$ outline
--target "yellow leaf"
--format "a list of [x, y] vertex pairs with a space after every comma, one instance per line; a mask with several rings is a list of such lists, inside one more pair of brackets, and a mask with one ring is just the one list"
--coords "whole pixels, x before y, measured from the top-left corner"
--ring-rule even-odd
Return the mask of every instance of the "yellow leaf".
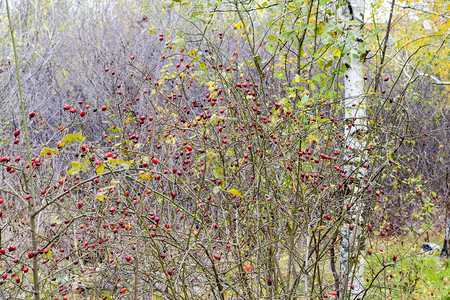
[[65, 145], [71, 142], [77, 141], [81, 141], [81, 142], [85, 140], [85, 137], [82, 136], [82, 132], [81, 131], [76, 134], [69, 134], [61, 140], [61, 143]]
[[97, 175], [101, 176], [103, 174], [105, 167], [105, 166], [106, 165], [102, 164], [98, 166], [96, 170]]
[[336, 57], [339, 57], [341, 54], [341, 50], [340, 49], [336, 49], [333, 51], [333, 55]]
[[245, 196], [242, 196], [240, 192], [236, 189], [230, 189], [229, 192], [230, 193], [232, 194], [240, 197], [242, 198]]
[[140, 172], [139, 174], [139, 178], [142, 179], [152, 179], [156, 177], [158, 175], [153, 175], [149, 173], [151, 172]]
[[243, 27], [243, 23], [244, 22], [240, 21], [238, 23], [234, 25], [234, 30], [235, 30], [239, 29]]
[[321, 33], [324, 27], [324, 23], [322, 22], [320, 22], [317, 27], [318, 27], [318, 30], [317, 30], [319, 34]]

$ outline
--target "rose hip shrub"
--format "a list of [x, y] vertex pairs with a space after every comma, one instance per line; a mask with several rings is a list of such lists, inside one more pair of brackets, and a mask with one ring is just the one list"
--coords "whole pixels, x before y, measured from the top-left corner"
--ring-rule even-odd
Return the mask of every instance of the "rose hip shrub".
[[[136, 54], [120, 69], [97, 70], [110, 81], [114, 91], [108, 99], [77, 99], [58, 108], [65, 115], [64, 122], [46, 143], [31, 150], [34, 157], [30, 166], [26, 160], [21, 132], [13, 134], [15, 143], [3, 151], [1, 162], [5, 184], [3, 188], [0, 267], [2, 274], [0, 295], [5, 298], [32, 298], [34, 278], [38, 279], [41, 298], [141, 299], [189, 299], [211, 297], [222, 299], [298, 298], [332, 296], [339, 287], [338, 258], [339, 232], [345, 223], [350, 230], [361, 231], [360, 239], [367, 241], [367, 249], [352, 249], [359, 255], [376, 258], [380, 264], [366, 272], [367, 296], [395, 283], [392, 293], [405, 291], [405, 283], [395, 276], [379, 285], [379, 271], [394, 267], [404, 259], [401, 253], [376, 253], [370, 240], [388, 239], [395, 225], [386, 214], [389, 192], [386, 187], [402, 181], [402, 166], [395, 162], [395, 154], [404, 141], [406, 127], [403, 119], [389, 125], [381, 121], [402, 113], [401, 108], [374, 96], [360, 102], [361, 109], [371, 109], [366, 130], [359, 135], [363, 149], [352, 149], [343, 130], [357, 120], [343, 119], [342, 102], [337, 93], [299, 91], [287, 80], [266, 75], [244, 61], [255, 58], [249, 53], [236, 53], [232, 62], [213, 41], [203, 56], [179, 43], [166, 43], [157, 65], [147, 65], [144, 58]], [[350, 212], [355, 204], [363, 206], [364, 222], [359, 223]], [[29, 239], [32, 231], [36, 234], [37, 245], [34, 249]], [[373, 210], [383, 217], [372, 224]], [[367, 169], [365, 178], [358, 176], [360, 169]], [[39, 270], [33, 279], [33, 261]], [[427, 192], [418, 190], [411, 199]], [[221, 33], [216, 37], [220, 41], [227, 34]], [[348, 158], [360, 157], [357, 163]]]

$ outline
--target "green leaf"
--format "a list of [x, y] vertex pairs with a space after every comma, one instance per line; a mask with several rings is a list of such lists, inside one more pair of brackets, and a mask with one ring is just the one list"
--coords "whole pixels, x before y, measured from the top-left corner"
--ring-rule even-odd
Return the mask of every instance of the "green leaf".
[[278, 43], [278, 41], [277, 37], [274, 36], [274, 35], [270, 35], [269, 34], [268, 39], [274, 42]]
[[211, 159], [215, 157], [216, 156], [214, 151], [210, 150], [207, 150], [206, 156]]
[[51, 148], [45, 147], [41, 150], [40, 155], [42, 156], [47, 154], [48, 153], [54, 154], [54, 153], [58, 151], [56, 148]]
[[286, 77], [284, 73], [285, 72], [280, 71], [276, 71], [274, 74], [275, 77], [281, 80], [284, 79], [286, 79]]
[[309, 100], [309, 96], [308, 95], [304, 95], [301, 99], [301, 103], [304, 104], [306, 104]]
[[116, 164], [120, 163], [119, 162], [119, 160], [110, 158], [110, 159], [107, 160], [107, 162], [109, 165], [110, 166], [114, 168], [118, 167], [117, 166]]
[[61, 142], [61, 143], [65, 145], [66, 144], [76, 141], [81, 141], [81, 142], [85, 140], [85, 137], [82, 136], [82, 132], [81, 131], [76, 134], [69, 134], [62, 139]]
[[273, 43], [267, 42], [265, 45], [266, 50], [271, 54], [275, 53], [274, 52], [274, 46], [271, 44]]
[[180, 37], [181, 38], [177, 38], [171, 42], [173, 42], [173, 43], [181, 47], [186, 47], [186, 43], [184, 39]]
[[246, 60], [244, 61], [248, 66], [252, 67], [255, 67], [254, 61], [252, 60]]
[[115, 127], [117, 126], [113, 126], [107, 129], [113, 132], [117, 132], [116, 133], [120, 132], [120, 128]]
[[62, 224], [62, 221], [57, 217], [59, 216], [52, 216], [51, 220], [51, 224], [52, 223]]
[[215, 186], [213, 189], [213, 193], [216, 194], [220, 192], [221, 188], [220, 186]]
[[317, 59], [317, 64], [320, 68], [320, 69], [324, 70], [324, 60], [320, 59], [318, 61]]
[[348, 22], [347, 25], [359, 25], [362, 23], [360, 21], [356, 20], [352, 20]]
[[68, 176], [69, 175], [73, 175], [77, 174], [81, 171], [85, 171], [86, 169], [86, 168], [81, 162], [77, 161], [72, 161], [71, 164], [72, 168], [67, 171]]
[[198, 65], [201, 70], [205, 70], [206, 69], [206, 65], [203, 63], [199, 63], [199, 65]]
[[129, 170], [131, 166], [134, 162], [134, 160], [126, 161], [120, 160], [122, 161], [119, 161], [120, 164], [124, 169]]
[[213, 114], [210, 119], [210, 123], [215, 125], [219, 123], [217, 122], [221, 122], [225, 120], [225, 117], [219, 116], [215, 114]]
[[221, 178], [223, 174], [223, 171], [221, 167], [217, 166], [216, 166], [213, 171], [213, 175], [217, 178]]

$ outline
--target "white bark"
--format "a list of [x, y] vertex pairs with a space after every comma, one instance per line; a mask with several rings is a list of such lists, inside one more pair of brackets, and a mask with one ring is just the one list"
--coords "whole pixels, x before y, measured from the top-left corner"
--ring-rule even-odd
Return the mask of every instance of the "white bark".
[[[364, 105], [364, 63], [365, 51], [361, 44], [363, 40], [363, 33], [365, 9], [365, 0], [345, 0], [339, 11], [339, 16], [343, 20], [346, 33], [346, 46], [350, 53], [343, 59], [348, 69], [344, 72], [345, 88], [345, 98], [344, 102], [346, 123], [345, 128], [348, 148], [349, 162], [344, 168], [348, 177], [351, 172], [355, 178], [355, 183], [349, 185], [349, 189], [354, 191], [353, 195], [348, 195], [344, 202], [353, 206], [348, 213], [348, 218], [354, 227], [352, 231], [346, 222], [341, 231], [340, 265], [341, 273], [341, 299], [358, 299], [364, 289], [364, 265], [365, 261], [362, 255], [363, 242], [359, 239], [364, 221], [362, 213], [364, 204], [353, 201], [358, 198], [359, 186], [356, 182], [361, 182], [365, 175], [365, 168], [357, 168], [362, 159], [364, 143], [363, 137], [365, 132], [366, 112]], [[359, 170], [355, 173], [355, 169]]]
[[440, 253], [441, 258], [445, 258], [443, 259], [450, 257], [450, 204], [447, 208], [447, 226], [444, 237], [444, 242], [441, 254]]

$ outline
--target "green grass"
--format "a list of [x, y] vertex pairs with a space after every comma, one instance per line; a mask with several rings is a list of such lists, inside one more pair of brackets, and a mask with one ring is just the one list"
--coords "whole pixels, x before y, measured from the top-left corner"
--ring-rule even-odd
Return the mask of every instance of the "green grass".
[[424, 264], [423, 273], [423, 283], [418, 289], [416, 293], [420, 295], [433, 297], [434, 296], [438, 299], [443, 299], [450, 300], [450, 265], [448, 259], [446, 262], [442, 263], [437, 256], [425, 256], [423, 259]]
[[[366, 274], [367, 278], [373, 278], [375, 274], [378, 274], [377, 280], [373, 284], [374, 288], [371, 291], [371, 295], [366, 299], [435, 299], [450, 300], [450, 260], [441, 260], [438, 252], [422, 254], [420, 254], [420, 248], [424, 241], [421, 239], [408, 238], [404, 237], [394, 242], [380, 240], [367, 246], [368, 249], [372, 250], [373, 254], [368, 257], [368, 268], [366, 268]], [[430, 242], [436, 243], [442, 247], [442, 236], [430, 239]], [[377, 285], [390, 287], [390, 289], [376, 289]], [[396, 263], [394, 264], [392, 258], [394, 254], [398, 256]], [[382, 267], [389, 264], [389, 267]], [[381, 248], [384, 252], [379, 252]]]

